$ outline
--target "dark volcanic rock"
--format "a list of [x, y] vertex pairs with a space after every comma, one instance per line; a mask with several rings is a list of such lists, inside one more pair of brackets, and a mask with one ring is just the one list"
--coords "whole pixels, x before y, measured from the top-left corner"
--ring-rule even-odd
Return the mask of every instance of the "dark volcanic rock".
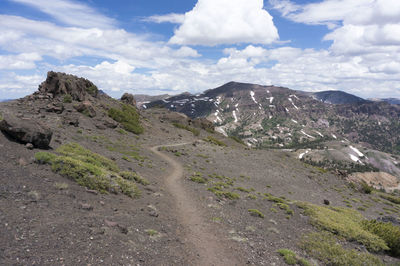
[[50, 71], [47, 75], [47, 79], [39, 86], [39, 91], [44, 94], [52, 94], [53, 96], [70, 94], [73, 100], [81, 101], [85, 100], [87, 95], [92, 95], [90, 96], [96, 97], [98, 93], [97, 87], [90, 81], [86, 79], [63, 73], [54, 72]]
[[124, 93], [121, 98], [121, 101], [127, 104], [129, 104], [136, 107], [136, 101], [133, 95], [128, 93]]
[[25, 144], [30, 143], [34, 145], [34, 147], [41, 148], [45, 149], [49, 147], [53, 132], [48, 128], [37, 121], [34, 121], [26, 119], [21, 119], [9, 114], [5, 114], [2, 121], [0, 121], [0, 130], [5, 133], [10, 137], [20, 142]]
[[96, 116], [96, 112], [93, 106], [92, 105], [89, 101], [85, 101], [83, 102], [78, 104], [73, 107], [77, 110], [77, 111], [86, 115], [90, 117], [94, 117]]
[[193, 120], [190, 122], [194, 125], [192, 126], [203, 129], [207, 131], [212, 131], [212, 133], [215, 129], [215, 127], [213, 123], [205, 118], [198, 118]]

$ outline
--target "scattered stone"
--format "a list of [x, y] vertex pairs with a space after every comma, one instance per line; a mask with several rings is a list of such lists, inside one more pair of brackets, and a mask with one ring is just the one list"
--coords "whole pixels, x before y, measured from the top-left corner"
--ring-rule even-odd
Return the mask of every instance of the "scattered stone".
[[80, 203], [79, 206], [79, 208], [84, 210], [91, 211], [93, 210], [93, 206], [89, 205], [91, 204], [84, 203]]
[[38, 121], [27, 119], [20, 119], [10, 114], [4, 114], [3, 119], [0, 123], [0, 130], [5, 133], [10, 137], [24, 144], [31, 143], [35, 147], [45, 149], [49, 148], [49, 146], [53, 133], [48, 127], [43, 125]]
[[76, 127], [80, 126], [79, 125], [79, 118], [77, 116], [73, 116], [69, 115], [68, 116], [64, 116], [62, 122], [65, 125], [70, 125]]
[[60, 114], [64, 111], [64, 107], [62, 103], [51, 103], [53, 104], [48, 104], [46, 107], [46, 111], [49, 112], [53, 112], [59, 114]]
[[20, 158], [18, 161], [18, 163], [20, 166], [24, 166], [28, 165], [28, 163], [24, 158]]
[[324, 199], [323, 202], [325, 205], [330, 205], [330, 201], [326, 199]]
[[86, 190], [86, 192], [96, 195], [98, 195], [98, 191], [94, 190]]
[[151, 205], [149, 205], [147, 206], [148, 214], [153, 217], [158, 217], [159, 215], [155, 206]]
[[106, 219], [104, 221], [107, 226], [110, 227], [114, 227], [118, 226], [118, 223], [116, 222], [110, 221]]
[[27, 149], [31, 150], [35, 149], [34, 148], [33, 144], [29, 143], [28, 143], [25, 145]]

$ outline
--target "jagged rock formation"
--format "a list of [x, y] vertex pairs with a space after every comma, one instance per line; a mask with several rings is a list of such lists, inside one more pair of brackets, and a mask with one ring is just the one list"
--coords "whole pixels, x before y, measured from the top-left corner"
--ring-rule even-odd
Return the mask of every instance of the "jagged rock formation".
[[133, 95], [128, 93], [124, 93], [121, 98], [121, 101], [127, 104], [129, 104], [136, 107], [136, 101]]
[[50, 71], [47, 75], [47, 79], [39, 86], [39, 91], [43, 94], [52, 94], [53, 97], [59, 95], [70, 95], [73, 100], [80, 101], [84, 101], [88, 95], [95, 97], [97, 97], [98, 93], [98, 89], [92, 82], [88, 80], [83, 78], [79, 78], [73, 75], [68, 75], [68, 74]]

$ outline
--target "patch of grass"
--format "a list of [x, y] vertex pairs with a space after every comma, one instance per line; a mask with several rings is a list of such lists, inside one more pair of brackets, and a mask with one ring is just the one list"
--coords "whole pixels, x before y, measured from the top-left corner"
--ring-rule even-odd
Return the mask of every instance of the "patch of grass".
[[245, 197], [253, 200], [257, 200], [257, 196], [252, 194], [250, 194]]
[[120, 173], [121, 177], [127, 180], [132, 181], [133, 181], [142, 185], [146, 186], [150, 184], [150, 182], [144, 178], [139, 175], [138, 173], [129, 171], [124, 171]]
[[184, 125], [179, 123], [173, 123], [173, 127], [174, 126], [177, 128], [184, 129], [188, 131], [193, 132], [191, 133], [195, 136], [199, 136], [200, 134], [200, 130], [197, 129], [189, 126], [188, 125]]
[[127, 195], [129, 197], [134, 198], [138, 198], [141, 196], [141, 192], [136, 185], [132, 182], [123, 178], [119, 176], [114, 179], [116, 183], [117, 183], [123, 194]]
[[97, 86], [93, 85], [89, 87], [88, 87], [85, 89], [89, 94], [93, 96], [97, 94], [98, 93], [98, 89]]
[[230, 136], [229, 138], [233, 139], [235, 141], [240, 144], [245, 145], [246, 145], [243, 141], [243, 140], [236, 136]]
[[111, 192], [116, 194], [120, 192], [130, 197], [134, 198], [139, 196], [140, 192], [134, 183], [121, 177], [119, 173], [119, 169], [116, 164], [112, 161], [83, 147], [76, 143], [69, 143], [59, 147], [56, 151], [59, 155], [40, 152], [34, 155], [36, 162], [50, 164], [52, 171], [76, 181], [80, 185], [90, 189], [96, 190], [102, 193], [107, 193]]
[[388, 250], [389, 248], [383, 239], [376, 235], [364, 229], [362, 223], [366, 219], [358, 212], [351, 209], [339, 207], [325, 207], [308, 203], [298, 205], [305, 209], [305, 214], [311, 217], [310, 218], [311, 223], [319, 228], [341, 236], [345, 238], [349, 241], [355, 241], [362, 244], [370, 251], [377, 252], [383, 250]]
[[190, 178], [191, 181], [198, 183], [203, 184], [207, 183], [207, 180], [202, 176], [204, 175], [198, 172], [194, 173]]
[[66, 94], [63, 98], [63, 103], [72, 103], [72, 99], [73, 100], [71, 95], [70, 94]]
[[209, 156], [201, 154], [198, 154], [195, 156], [200, 157], [204, 159], [208, 159], [209, 157]]
[[214, 144], [218, 146], [224, 147], [228, 147], [226, 146], [228, 145], [223, 142], [217, 139], [212, 136], [209, 136], [203, 140], [206, 141], [210, 143]]
[[153, 229], [148, 229], [144, 231], [148, 234], [148, 235], [152, 237], [153, 236], [155, 236], [159, 234], [158, 231], [157, 231]]
[[78, 129], [76, 132], [76, 133], [81, 134], [83, 134], [83, 130], [82, 129]]
[[294, 211], [289, 207], [290, 206], [284, 203], [276, 203], [276, 207], [277, 205], [278, 207], [286, 212], [286, 214], [291, 215], [295, 214], [294, 213]]
[[369, 265], [383, 266], [384, 265], [381, 260], [377, 257], [369, 253], [363, 252], [359, 252], [355, 250], [351, 249], [344, 249], [337, 241], [335, 237], [331, 233], [325, 232], [320, 232], [316, 233], [313, 233], [303, 236], [299, 246], [306, 251], [309, 255], [321, 261], [325, 265], [341, 266], [344, 265], [360, 266]]
[[116, 129], [117, 132], [122, 135], [127, 135], [128, 133], [128, 132], [121, 128]]
[[122, 104], [122, 109], [118, 109], [114, 108], [109, 109], [108, 114], [112, 119], [122, 124], [123, 128], [127, 131], [131, 132], [135, 134], [139, 134], [143, 133], [144, 130], [140, 123], [140, 116], [138, 112], [135, 107], [126, 104]]
[[69, 188], [69, 185], [66, 183], [60, 183], [58, 182], [54, 184], [55, 185], [53, 186], [59, 190], [65, 190]]
[[67, 157], [71, 157], [76, 160], [80, 161], [96, 166], [115, 172], [119, 172], [118, 166], [111, 160], [106, 158], [83, 147], [76, 143], [69, 143], [59, 147], [56, 152], [62, 155]]
[[227, 191], [218, 191], [218, 190], [213, 193], [219, 198], [225, 198], [231, 200], [235, 200], [240, 199], [240, 195], [236, 193]]
[[241, 187], [236, 187], [236, 190], [247, 193], [249, 193], [253, 191], [252, 189], [248, 189]]
[[370, 220], [372, 221], [363, 221], [362, 224], [363, 228], [368, 231], [378, 236], [384, 240], [389, 248], [389, 249], [388, 253], [396, 257], [400, 257], [400, 227], [396, 226], [391, 223], [379, 222], [375, 220]]
[[127, 156], [123, 155], [125, 156], [122, 156], [122, 159], [126, 161], [131, 162], [131, 159]]
[[295, 254], [296, 253], [291, 250], [287, 249], [280, 249], [277, 251], [284, 259], [285, 263], [289, 265], [293, 265], [298, 264], [302, 266], [311, 266], [311, 263], [307, 260]]
[[373, 190], [373, 187], [372, 187], [365, 182], [362, 182], [361, 185], [361, 191], [366, 194], [371, 194]]
[[396, 204], [400, 204], [400, 197], [388, 194], [382, 193], [378, 193], [378, 194], [380, 197], [389, 201]]
[[257, 217], [263, 218], [265, 217], [263, 213], [260, 211], [256, 209], [248, 209], [248, 211], [250, 214], [251, 215]]
[[39, 164], [51, 164], [51, 163], [57, 156], [57, 155], [47, 152], [36, 152], [34, 156], [35, 162]]

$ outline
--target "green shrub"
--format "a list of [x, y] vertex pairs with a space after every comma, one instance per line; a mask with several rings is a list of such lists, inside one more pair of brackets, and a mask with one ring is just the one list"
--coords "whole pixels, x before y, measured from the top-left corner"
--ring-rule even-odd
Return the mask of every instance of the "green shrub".
[[72, 103], [73, 100], [71, 95], [70, 94], [66, 94], [63, 98], [63, 102], [66, 103]]
[[400, 204], [400, 197], [399, 197], [392, 195], [383, 193], [379, 193], [379, 195], [380, 197], [389, 201], [396, 204]]
[[233, 192], [221, 191], [218, 190], [213, 193], [219, 198], [224, 198], [232, 200], [235, 200], [240, 199], [240, 195], [236, 193]]
[[94, 85], [91, 86], [86, 88], [86, 90], [89, 94], [93, 96], [97, 95], [98, 91], [98, 88]]
[[191, 181], [198, 183], [203, 184], [207, 183], [207, 181], [203, 176], [201, 173], [197, 173], [193, 174], [190, 178]]
[[223, 142], [211, 136], [208, 136], [208, 137], [204, 139], [206, 141], [211, 143], [222, 147], [226, 147], [227, 145]]
[[124, 179], [121, 177], [116, 177], [115, 180], [116, 182], [119, 186], [123, 194], [124, 194], [132, 198], [136, 198], [140, 197], [141, 193], [137, 186], [132, 182]]
[[120, 173], [121, 177], [127, 180], [136, 182], [137, 183], [141, 184], [145, 186], [150, 184], [150, 182], [145, 179], [146, 178], [141, 177], [138, 173], [129, 171], [125, 171]]
[[289, 265], [293, 265], [297, 264], [298, 259], [297, 261], [296, 255], [293, 251], [286, 249], [279, 249], [277, 252], [282, 256], [283, 256], [285, 263]]
[[336, 239], [331, 233], [325, 232], [318, 232], [309, 234], [303, 237], [300, 243], [300, 247], [306, 251], [309, 255], [315, 258], [320, 260], [324, 265], [341, 266], [349, 265], [356, 266], [374, 265], [378, 266], [382, 266], [384, 265], [381, 260], [377, 257], [371, 254], [364, 252], [359, 252], [355, 250], [351, 249], [345, 249], [338, 243]]
[[236, 136], [231, 136], [229, 137], [235, 141], [240, 144], [245, 145], [245, 142], [244, 144], [243, 140]]
[[389, 248], [383, 239], [376, 235], [364, 229], [362, 223], [366, 219], [358, 212], [351, 209], [339, 207], [325, 207], [307, 203], [299, 206], [305, 209], [305, 214], [310, 216], [310, 220], [312, 224], [322, 229], [341, 236], [350, 241], [355, 241], [361, 243], [369, 250], [375, 252], [383, 250], [388, 250]]
[[362, 182], [361, 185], [361, 191], [366, 194], [371, 194], [373, 190], [374, 189], [365, 182]]
[[53, 160], [57, 157], [57, 155], [47, 152], [37, 152], [34, 156], [35, 162], [39, 164], [51, 164]]
[[174, 126], [178, 128], [187, 130], [188, 131], [193, 132], [191, 133], [195, 136], [199, 136], [200, 134], [200, 130], [197, 129], [189, 126], [178, 123], [173, 123]]
[[263, 218], [265, 217], [263, 213], [256, 209], [248, 209], [248, 211], [250, 214], [250, 215], [258, 217]]
[[122, 124], [123, 128], [126, 130], [135, 134], [140, 134], [144, 132], [143, 128], [140, 123], [140, 117], [138, 112], [135, 107], [126, 104], [122, 104], [122, 109], [118, 109], [114, 108], [109, 109], [108, 114], [112, 119]]
[[118, 166], [113, 161], [102, 156], [87, 149], [76, 143], [69, 143], [59, 147], [56, 151], [58, 153], [65, 156], [69, 156], [74, 158], [74, 159], [94, 165], [99, 167], [103, 167], [107, 169], [108, 170], [115, 172], [119, 172]]
[[362, 224], [364, 229], [378, 236], [383, 239], [386, 243], [390, 250], [387, 252], [393, 256], [400, 257], [400, 227], [396, 226], [391, 223], [379, 222], [375, 220], [370, 220], [372, 221], [363, 221]]

